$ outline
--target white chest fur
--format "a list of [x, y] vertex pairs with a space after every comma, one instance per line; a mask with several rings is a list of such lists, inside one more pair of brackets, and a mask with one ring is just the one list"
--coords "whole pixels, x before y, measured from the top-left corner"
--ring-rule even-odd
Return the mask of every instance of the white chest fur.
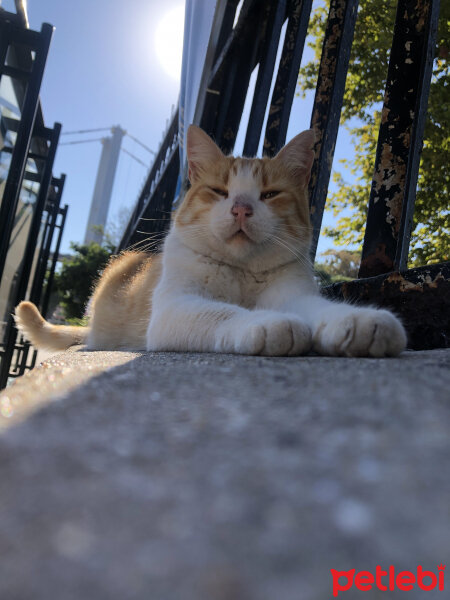
[[258, 298], [261, 294], [273, 281], [273, 274], [268, 272], [255, 274], [246, 270], [209, 260], [203, 257], [198, 260], [198, 275], [199, 293], [208, 297], [221, 301], [242, 306], [248, 308], [254, 308]]
[[199, 254], [185, 247], [181, 247], [176, 240], [168, 240], [164, 252], [164, 263], [162, 287], [173, 290], [177, 289], [185, 293], [192, 293], [200, 296], [249, 308], [254, 308], [258, 298], [265, 289], [272, 284], [276, 275], [275, 270], [256, 274], [241, 268], [229, 265], [211, 257]]

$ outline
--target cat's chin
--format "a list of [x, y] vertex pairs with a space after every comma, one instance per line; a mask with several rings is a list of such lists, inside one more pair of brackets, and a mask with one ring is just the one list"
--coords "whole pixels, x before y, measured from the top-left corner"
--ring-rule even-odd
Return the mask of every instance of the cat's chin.
[[240, 244], [245, 243], [253, 243], [253, 241], [246, 232], [241, 229], [240, 229], [231, 236], [227, 241], [230, 243], [236, 243]]

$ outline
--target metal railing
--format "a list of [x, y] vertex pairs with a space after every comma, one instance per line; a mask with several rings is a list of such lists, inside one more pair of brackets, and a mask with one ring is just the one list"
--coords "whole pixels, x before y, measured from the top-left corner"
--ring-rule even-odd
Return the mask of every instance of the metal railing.
[[142, 242], [147, 239], [149, 233], [155, 234], [166, 230], [170, 223], [170, 215], [175, 195], [178, 176], [180, 168], [178, 134], [178, 126], [179, 114], [176, 110], [169, 124], [161, 145], [156, 155], [145, 182], [139, 195], [138, 199], [120, 243], [119, 250], [131, 247], [139, 247]]
[[53, 128], [45, 127], [39, 99], [39, 92], [53, 30], [52, 25], [44, 24], [39, 32], [27, 29], [18, 15], [0, 10], [0, 78], [8, 78], [9, 82], [4, 88], [10, 96], [2, 105], [0, 120], [1, 140], [0, 157], [3, 175], [0, 181], [0, 303], [0, 388], [5, 386], [9, 377], [19, 375], [34, 364], [35, 354], [28, 361], [29, 345], [18, 339], [12, 315], [15, 306], [23, 299], [30, 299], [46, 311], [50, 290], [48, 282], [44, 295], [44, 283], [47, 269], [52, 274], [57, 256], [56, 249], [51, 253], [55, 232], [59, 230], [59, 241], [64, 224], [67, 207], [61, 208], [60, 204], [65, 178], [56, 179], [51, 175], [61, 127], [57, 122]]

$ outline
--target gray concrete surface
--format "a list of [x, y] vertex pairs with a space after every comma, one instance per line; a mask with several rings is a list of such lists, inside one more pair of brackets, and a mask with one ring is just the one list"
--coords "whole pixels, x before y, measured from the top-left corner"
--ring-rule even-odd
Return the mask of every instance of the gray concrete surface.
[[[76, 351], [55, 356], [0, 394], [0, 599], [11, 600], [325, 600], [333, 598], [330, 569], [375, 570], [376, 565], [416, 571], [418, 564], [437, 573], [437, 565], [448, 561], [450, 548], [450, 393], [450, 350], [406, 353], [397, 359], [269, 358], [221, 355], [143, 354]], [[339, 598], [444, 600], [450, 588], [450, 579], [444, 592], [415, 589], [410, 592], [340, 591]]]

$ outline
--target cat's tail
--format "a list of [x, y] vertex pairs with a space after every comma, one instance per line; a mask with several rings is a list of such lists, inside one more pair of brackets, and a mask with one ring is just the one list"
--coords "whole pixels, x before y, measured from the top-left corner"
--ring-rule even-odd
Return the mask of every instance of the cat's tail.
[[17, 328], [35, 347], [53, 350], [63, 350], [75, 344], [81, 344], [85, 342], [89, 331], [88, 327], [57, 325], [50, 324], [42, 317], [36, 306], [32, 303], [27, 301], [23, 301], [16, 307], [14, 316]]

